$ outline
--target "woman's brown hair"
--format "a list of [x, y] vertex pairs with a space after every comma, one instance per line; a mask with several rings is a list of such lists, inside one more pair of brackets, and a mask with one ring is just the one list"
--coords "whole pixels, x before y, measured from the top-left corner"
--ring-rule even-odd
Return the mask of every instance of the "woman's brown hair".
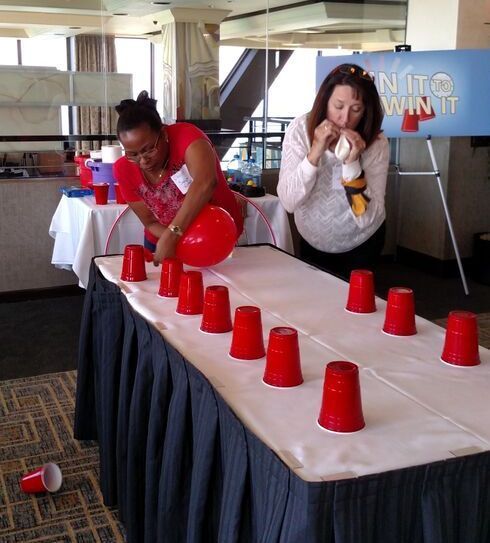
[[361, 98], [364, 105], [364, 113], [356, 129], [362, 137], [368, 147], [376, 139], [381, 130], [383, 115], [380, 98], [373, 80], [366, 70], [354, 64], [342, 64], [333, 69], [322, 82], [307, 120], [307, 128], [310, 144], [313, 140], [314, 130], [326, 118], [327, 106], [334, 89], [338, 85], [347, 85], [353, 88], [357, 96]]

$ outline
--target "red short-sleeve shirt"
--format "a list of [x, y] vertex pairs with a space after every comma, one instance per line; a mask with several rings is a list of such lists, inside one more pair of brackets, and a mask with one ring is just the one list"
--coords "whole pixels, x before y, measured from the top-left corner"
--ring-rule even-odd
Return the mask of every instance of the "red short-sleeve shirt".
[[[185, 163], [185, 153], [188, 147], [193, 141], [204, 138], [209, 141], [206, 135], [197, 127], [189, 123], [180, 122], [175, 124], [166, 126], [169, 142], [169, 156], [167, 174], [157, 185], [153, 185], [145, 179], [138, 165], [123, 156], [114, 164], [114, 176], [119, 184], [123, 197], [129, 202], [143, 201], [162, 225], [166, 226], [171, 223], [181, 206], [185, 196], [171, 178]], [[243, 228], [243, 216], [233, 193], [229, 188], [221, 170], [219, 158], [215, 155], [217, 186], [209, 203], [222, 207], [230, 213], [236, 224], [239, 236]], [[154, 244], [158, 239], [146, 230], [145, 235]]]

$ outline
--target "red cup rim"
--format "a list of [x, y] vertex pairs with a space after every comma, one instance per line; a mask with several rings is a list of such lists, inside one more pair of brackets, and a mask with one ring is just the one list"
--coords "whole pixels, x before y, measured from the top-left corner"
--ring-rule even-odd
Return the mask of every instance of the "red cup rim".
[[401, 338], [408, 338], [412, 336], [417, 334], [417, 330], [408, 334], [397, 334], [388, 332], [383, 329], [382, 328], [382, 333], [390, 337]]
[[367, 315], [375, 313], [377, 310], [376, 305], [374, 309], [375, 310], [367, 311], [356, 311], [349, 309], [346, 307], [343, 309], [350, 314], [357, 315]]
[[446, 361], [441, 357], [438, 359], [444, 364], [451, 367], [456, 368], [467, 368], [465, 369], [477, 367], [481, 365], [481, 361], [477, 361], [479, 362], [475, 364], [466, 365], [468, 364], [463, 365], [449, 362]]
[[336, 360], [328, 363], [325, 367], [331, 372], [340, 373], [344, 374], [347, 373], [353, 373], [359, 371], [359, 366], [353, 362], [340, 360]]
[[300, 383], [296, 385], [287, 386], [273, 385], [272, 385], [268, 383], [262, 379], [262, 383], [266, 386], [273, 389], [280, 390], [287, 390], [297, 388], [304, 384], [304, 380]]
[[363, 426], [357, 430], [351, 431], [329, 430], [331, 429], [326, 428], [319, 423], [318, 418], [316, 422], [319, 428], [324, 431], [329, 433], [336, 434], [341, 434], [345, 435], [358, 433], [360, 431], [364, 429], [366, 425], [365, 421]]
[[244, 362], [253, 361], [259, 360], [266, 357], [266, 354], [256, 358], [237, 358], [232, 355], [229, 353], [228, 352], [228, 357], [234, 361]]

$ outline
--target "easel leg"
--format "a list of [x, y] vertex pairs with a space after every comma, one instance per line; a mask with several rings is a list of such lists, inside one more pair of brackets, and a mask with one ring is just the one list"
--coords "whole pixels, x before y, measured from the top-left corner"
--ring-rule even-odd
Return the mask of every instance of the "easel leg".
[[445, 214], [456, 258], [465, 294], [469, 296], [469, 292], [464, 271], [461, 260], [456, 238], [454, 232], [449, 212], [443, 190], [440, 176], [432, 146], [431, 136], [428, 136], [426, 140], [434, 172], [438, 185]]

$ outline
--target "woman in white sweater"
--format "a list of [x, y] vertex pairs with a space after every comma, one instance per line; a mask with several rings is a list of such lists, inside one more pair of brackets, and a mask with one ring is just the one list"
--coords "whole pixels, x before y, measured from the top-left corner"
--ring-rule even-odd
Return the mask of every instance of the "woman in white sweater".
[[385, 191], [389, 159], [388, 141], [381, 131], [383, 114], [378, 93], [370, 74], [355, 64], [343, 64], [334, 69], [322, 83], [310, 112], [297, 118], [289, 126], [284, 137], [281, 165], [277, 190], [279, 198], [288, 212], [293, 213], [296, 225], [301, 236], [301, 257], [321, 268], [346, 278], [352, 269], [373, 268], [383, 248], [385, 233]]

